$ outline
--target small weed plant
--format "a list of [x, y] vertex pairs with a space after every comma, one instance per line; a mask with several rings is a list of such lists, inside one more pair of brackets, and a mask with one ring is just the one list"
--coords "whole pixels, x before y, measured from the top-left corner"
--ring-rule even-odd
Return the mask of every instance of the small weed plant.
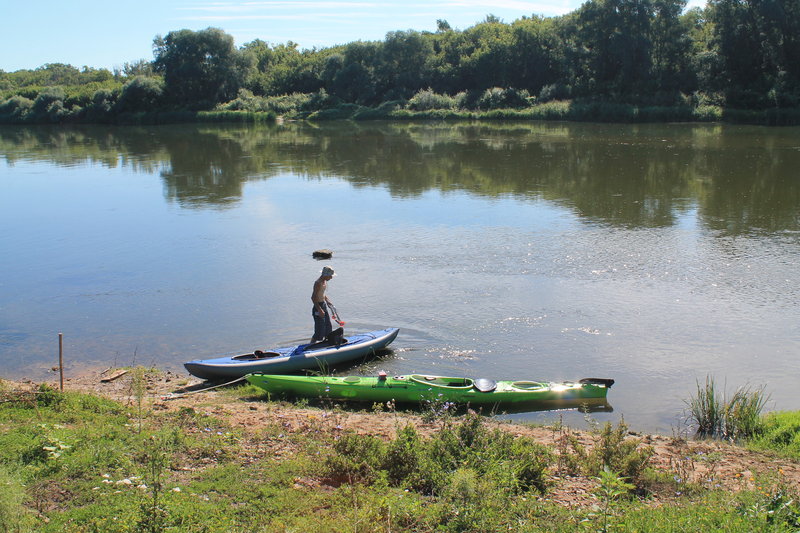
[[601, 517], [602, 523], [601, 532], [606, 533], [609, 529], [609, 519], [614, 515], [615, 509], [615, 505], [622, 499], [628, 497], [635, 486], [626, 482], [624, 478], [606, 466], [600, 473], [598, 479], [599, 485], [594, 492], [601, 502]]
[[140, 511], [136, 529], [138, 532], [157, 533], [164, 530], [168, 516], [168, 512], [163, 499], [165, 477], [168, 471], [171, 453], [169, 440], [159, 435], [153, 435], [144, 441], [142, 453], [142, 460], [144, 468], [144, 477], [146, 493], [140, 505]]

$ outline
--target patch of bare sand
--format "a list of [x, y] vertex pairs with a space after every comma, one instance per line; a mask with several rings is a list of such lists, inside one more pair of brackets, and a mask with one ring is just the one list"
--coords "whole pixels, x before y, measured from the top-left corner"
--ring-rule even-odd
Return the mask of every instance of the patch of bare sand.
[[[440, 426], [424, 422], [420, 417], [408, 413], [357, 411], [298, 407], [288, 403], [264, 402], [257, 397], [242, 399], [223, 393], [221, 389], [202, 390], [209, 385], [194, 378], [166, 372], [158, 374], [149, 374], [145, 404], [157, 411], [176, 411], [187, 407], [219, 418], [248, 435], [269, 426], [277, 427], [286, 434], [313, 431], [339, 432], [350, 431], [390, 439], [407, 424], [413, 424], [421, 434], [431, 435]], [[636, 438], [655, 451], [650, 464], [685, 482], [695, 483], [712, 490], [717, 489], [735, 492], [744, 488], [753, 488], [763, 473], [779, 477], [784, 484], [800, 492], [800, 464], [722, 442], [689, 440], [665, 436], [630, 433], [630, 438]], [[136, 402], [130, 372], [110, 381], [102, 381], [114, 375], [115, 371], [110, 369], [103, 372], [88, 372], [65, 381], [65, 389], [95, 394], [132, 406]], [[553, 477], [556, 483], [544, 498], [568, 507], [585, 507], [598, 502], [591, 492], [597, 485], [596, 480], [582, 476], [569, 476], [554, 466]], [[591, 447], [594, 441], [591, 433], [565, 428], [534, 427], [490, 420], [486, 422], [518, 436], [526, 436], [552, 448], [558, 454], [565, 450], [564, 439], [567, 433], [577, 438], [584, 446]], [[659, 505], [676, 497], [674, 484], [663, 490], [656, 489], [651, 500], [653, 505]], [[261, 457], [264, 452], [258, 439], [252, 439], [254, 449], [250, 450], [245, 443], [245, 462]], [[290, 456], [294, 451], [285, 439], [282, 444], [269, 448], [274, 457]], [[16, 384], [21, 387], [32, 387], [37, 384], [29, 382]]]

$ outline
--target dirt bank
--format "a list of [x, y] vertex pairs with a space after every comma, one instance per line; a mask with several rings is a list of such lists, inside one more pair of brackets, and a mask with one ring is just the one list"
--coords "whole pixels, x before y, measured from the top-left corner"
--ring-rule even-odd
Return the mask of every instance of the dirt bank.
[[[264, 402], [257, 397], [240, 399], [216, 389], [196, 392], [208, 385], [196, 379], [168, 372], [149, 375], [146, 404], [156, 411], [171, 411], [188, 408], [220, 418], [245, 432], [271, 424], [280, 424], [285, 432], [303, 432], [312, 427], [334, 432], [351, 430], [390, 439], [398, 429], [412, 422], [422, 434], [433, 432], [438, 425], [424, 422], [419, 416], [403, 413], [337, 410], [333, 411], [316, 408], [304, 408], [285, 403]], [[652, 464], [657, 468], [669, 471], [683, 480], [698, 483], [709, 488], [734, 491], [753, 486], [759, 474], [769, 473], [780, 477], [786, 485], [800, 491], [800, 464], [721, 442], [696, 441], [664, 436], [632, 433], [633, 437], [654, 448]], [[104, 381], [121, 372], [109, 369], [103, 372], [88, 372], [65, 382], [65, 389], [97, 394], [129, 405], [135, 402], [130, 372], [110, 381]], [[582, 476], [557, 476], [557, 484], [548, 494], [547, 498], [567, 506], [591, 505], [595, 501], [590, 492], [596, 485], [594, 480]], [[559, 440], [567, 432], [577, 436], [584, 445], [591, 446], [593, 439], [591, 434], [566, 428], [561, 430], [489, 421], [516, 435], [526, 435], [559, 451]], [[655, 505], [676, 496], [672, 487], [654, 496]], [[14, 385], [23, 388], [35, 387], [36, 383], [25, 382]], [[293, 453], [291, 449], [275, 450], [279, 454]], [[58, 381], [50, 383], [58, 388]]]

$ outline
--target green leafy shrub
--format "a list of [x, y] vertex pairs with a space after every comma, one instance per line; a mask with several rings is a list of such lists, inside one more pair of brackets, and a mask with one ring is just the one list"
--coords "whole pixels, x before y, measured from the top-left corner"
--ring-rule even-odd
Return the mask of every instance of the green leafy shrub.
[[565, 85], [556, 83], [557, 84], [550, 84], [543, 86], [540, 90], [538, 97], [538, 101], [543, 103], [555, 100], [564, 100], [570, 97], [571, 93], [571, 88]]
[[520, 437], [513, 440], [510, 446], [511, 466], [511, 473], [519, 488], [526, 490], [535, 490], [543, 494], [547, 489], [549, 484], [546, 471], [553, 461], [553, 454], [548, 448], [529, 439]]
[[34, 101], [21, 95], [14, 95], [0, 105], [0, 122], [9, 123], [21, 123], [27, 121], [34, 105]]
[[102, 89], [95, 92], [92, 97], [90, 105], [86, 108], [87, 116], [87, 120], [100, 122], [108, 116], [116, 103], [117, 97], [114, 92], [106, 89]]
[[57, 407], [63, 404], [65, 400], [65, 394], [57, 390], [56, 390], [46, 383], [44, 383], [39, 386], [37, 396], [37, 402], [39, 406], [46, 407]]
[[351, 434], [343, 435], [334, 445], [333, 453], [326, 460], [325, 476], [343, 481], [351, 480], [366, 483], [385, 478], [392, 486], [408, 488], [425, 495], [444, 495], [452, 491], [455, 482], [453, 477], [458, 472], [467, 477], [470, 470], [481, 479], [481, 484], [491, 485], [493, 494], [512, 494], [532, 490], [543, 492], [547, 489], [547, 469], [552, 462], [552, 453], [544, 446], [522, 437], [516, 438], [504, 431], [487, 429], [480, 415], [468, 415], [459, 424], [448, 423], [430, 439], [422, 439], [411, 424], [399, 431], [395, 439], [386, 444], [376, 438]]
[[138, 76], [127, 82], [123, 87], [116, 103], [117, 109], [121, 112], [142, 112], [155, 111], [161, 107], [164, 99], [164, 81], [160, 78]]
[[375, 480], [383, 462], [386, 448], [385, 444], [378, 438], [366, 435], [360, 435], [353, 433], [345, 433], [334, 444], [334, 453], [326, 458], [325, 464], [328, 476], [332, 479], [336, 479], [352, 483], [357, 482], [371, 483]]
[[427, 89], [418, 91], [408, 102], [407, 107], [412, 110], [419, 111], [426, 111], [436, 109], [456, 109], [459, 105], [459, 98], [443, 94], [438, 94], [429, 88]]
[[294, 115], [298, 113], [318, 110], [337, 104], [337, 99], [330, 97], [324, 89], [314, 93], [297, 93], [275, 96], [256, 96], [250, 91], [242, 88], [235, 99], [217, 106], [216, 110], [225, 111], [270, 112], [279, 115]]
[[593, 430], [593, 446], [589, 449], [582, 445], [574, 435], [568, 435], [571, 451], [566, 459], [568, 466], [571, 470], [581, 472], [594, 477], [600, 476], [601, 472], [608, 469], [638, 485], [643, 481], [642, 476], [654, 453], [653, 447], [647, 446], [641, 446], [641, 439], [628, 437], [628, 427], [622, 419], [615, 428], [609, 421], [599, 430]]
[[49, 87], [39, 93], [34, 102], [31, 112], [35, 121], [50, 122], [58, 122], [65, 118], [69, 113], [64, 106], [64, 101], [66, 97], [65, 91], [60, 87]]
[[383, 468], [387, 473], [389, 481], [396, 485], [401, 485], [405, 481], [413, 478], [414, 474], [419, 471], [420, 463], [419, 450], [422, 444], [419, 435], [413, 425], [409, 424], [400, 431], [395, 439], [389, 444], [385, 455]]
[[520, 90], [509, 88], [504, 89], [498, 87], [494, 87], [484, 91], [477, 101], [476, 104], [479, 109], [485, 110], [489, 110], [509, 108], [521, 108], [530, 106], [530, 95], [528, 91], [524, 89]]
[[325, 120], [352, 119], [363, 107], [355, 104], [342, 103], [332, 108], [322, 109], [309, 114], [308, 119], [313, 120]]

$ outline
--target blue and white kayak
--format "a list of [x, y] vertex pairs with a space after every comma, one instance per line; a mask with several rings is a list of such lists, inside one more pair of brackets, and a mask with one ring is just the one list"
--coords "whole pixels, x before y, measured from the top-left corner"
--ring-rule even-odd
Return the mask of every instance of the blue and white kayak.
[[251, 353], [232, 356], [186, 362], [184, 366], [190, 374], [203, 379], [216, 380], [241, 377], [251, 373], [283, 374], [304, 370], [318, 370], [324, 372], [330, 367], [370, 356], [387, 347], [398, 336], [399, 328], [391, 328], [341, 337], [341, 327], [324, 341], [315, 343], [274, 349], [266, 351], [257, 350]]

